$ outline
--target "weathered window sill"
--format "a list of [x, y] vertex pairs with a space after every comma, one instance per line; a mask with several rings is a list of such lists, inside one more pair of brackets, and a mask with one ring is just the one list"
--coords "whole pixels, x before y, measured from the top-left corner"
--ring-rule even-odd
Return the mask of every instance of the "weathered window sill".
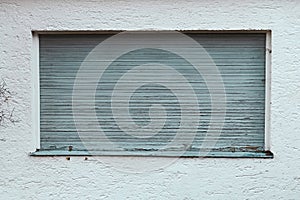
[[160, 157], [171, 157], [194, 158], [248, 158], [272, 158], [274, 157], [273, 153], [269, 151], [253, 152], [211, 152], [201, 153], [197, 151], [187, 151], [182, 155], [178, 157], [178, 152], [172, 151], [161, 152], [153, 151], [138, 152], [128, 151], [81, 151], [49, 150], [41, 150], [30, 153], [30, 156], [136, 156], [145, 157], [149, 156]]

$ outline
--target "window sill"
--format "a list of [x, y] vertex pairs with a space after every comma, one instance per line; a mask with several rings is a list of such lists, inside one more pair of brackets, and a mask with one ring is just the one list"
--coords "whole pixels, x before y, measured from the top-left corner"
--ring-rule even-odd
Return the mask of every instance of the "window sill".
[[[167, 152], [147, 151], [143, 152], [121, 151], [97, 151], [93, 152], [85, 151], [75, 151], [47, 150], [38, 150], [40, 151], [36, 151], [29, 154], [31, 156], [134, 156], [145, 157], [149, 156], [156, 157], [177, 157], [178, 152]], [[200, 154], [199, 152], [187, 151], [186, 153], [179, 157], [186, 158], [202, 158], [200, 157], [207, 158], [269, 158], [267, 159], [274, 158], [274, 157], [273, 153], [269, 151], [255, 152], [208, 152], [204, 154]]]

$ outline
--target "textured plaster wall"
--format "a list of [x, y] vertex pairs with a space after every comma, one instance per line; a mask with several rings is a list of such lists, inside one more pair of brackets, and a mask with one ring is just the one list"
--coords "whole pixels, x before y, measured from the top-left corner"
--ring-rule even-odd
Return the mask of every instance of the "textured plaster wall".
[[[300, 1], [276, 0], [247, 0], [243, 1], [229, 0], [163, 0], [154, 1], [122, 0], [83, 1], [75, 0], [64, 1], [0, 0], [0, 76], [4, 78], [15, 95], [15, 101], [11, 105], [16, 107], [15, 114], [21, 121], [14, 126], [0, 127], [0, 199], [166, 199], [300, 199], [300, 67]], [[147, 173], [127, 173], [93, 159], [86, 160], [82, 157], [71, 157], [70, 161], [63, 157], [31, 157], [27, 154], [34, 149], [34, 139], [31, 102], [33, 77], [31, 68], [32, 30], [113, 30], [163, 29], [172, 30], [184, 29], [207, 30], [256, 29], [271, 29], [273, 50], [272, 55], [272, 76], [271, 149], [275, 155], [275, 159], [180, 159], [170, 166]], [[149, 158], [110, 158], [121, 162], [120, 169], [123, 163], [134, 165], [138, 163], [149, 163]]]

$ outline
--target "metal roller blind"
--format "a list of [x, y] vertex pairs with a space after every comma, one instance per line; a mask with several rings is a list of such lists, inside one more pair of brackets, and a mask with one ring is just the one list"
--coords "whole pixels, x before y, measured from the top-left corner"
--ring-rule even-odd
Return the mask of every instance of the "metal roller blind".
[[[224, 87], [219, 90], [215, 89], [213, 98], [209, 88], [213, 83], [213, 79], [205, 78], [201, 71], [197, 71], [188, 60], [199, 60], [199, 54], [194, 54], [193, 48], [174, 40], [175, 48], [185, 48], [184, 55], [178, 55], [162, 48], [143, 48], [125, 53], [113, 60], [109, 57], [105, 59], [92, 56], [87, 60], [88, 55], [99, 44], [117, 33], [106, 34], [40, 34], [40, 132], [41, 152], [61, 154], [82, 154], [86, 153], [104, 155], [146, 155], [189, 156], [197, 155], [205, 141], [207, 145], [202, 150], [214, 153], [238, 152], [255, 153], [264, 152], [265, 104], [265, 34], [261, 33], [182, 33], [200, 43], [213, 62], [208, 61], [205, 56], [200, 59], [201, 65], [208, 68], [212, 65], [216, 65]], [[115, 44], [113, 48], [109, 47], [101, 53], [109, 55], [117, 48], [121, 48], [127, 42]], [[218, 103], [225, 105], [224, 119], [219, 119]], [[218, 102], [218, 95], [225, 95], [225, 102]], [[109, 66], [105, 69], [99, 69], [105, 62]], [[74, 97], [74, 84], [78, 88], [76, 97]], [[196, 98], [198, 109], [191, 105]], [[83, 71], [79, 71], [83, 63], [87, 68]], [[153, 43], [161, 43], [159, 36]], [[170, 69], [175, 70], [175, 75], [170, 74]], [[194, 119], [197, 125], [190, 125]], [[94, 93], [94, 97], [86, 97]], [[214, 77], [212, 72], [208, 77]], [[176, 137], [179, 131], [181, 137]], [[92, 78], [101, 75], [98, 79]], [[184, 77], [179, 79], [176, 75]], [[207, 134], [209, 128], [211, 135]], [[159, 79], [159, 83], [154, 82]], [[183, 118], [187, 121], [182, 122]]]

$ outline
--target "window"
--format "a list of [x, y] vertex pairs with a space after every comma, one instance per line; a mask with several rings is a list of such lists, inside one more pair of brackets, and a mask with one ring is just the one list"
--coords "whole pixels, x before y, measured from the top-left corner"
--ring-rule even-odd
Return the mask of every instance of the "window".
[[266, 50], [269, 44], [269, 32], [120, 32], [74, 33], [45, 33], [35, 34], [34, 41], [37, 47], [36, 75], [40, 78], [36, 82], [35, 98], [39, 114], [36, 118], [37, 150], [33, 155], [131, 155], [154, 156], [195, 156], [218, 157], [272, 157], [268, 143], [268, 115], [269, 103], [268, 86], [269, 72], [268, 65], [270, 54]]

